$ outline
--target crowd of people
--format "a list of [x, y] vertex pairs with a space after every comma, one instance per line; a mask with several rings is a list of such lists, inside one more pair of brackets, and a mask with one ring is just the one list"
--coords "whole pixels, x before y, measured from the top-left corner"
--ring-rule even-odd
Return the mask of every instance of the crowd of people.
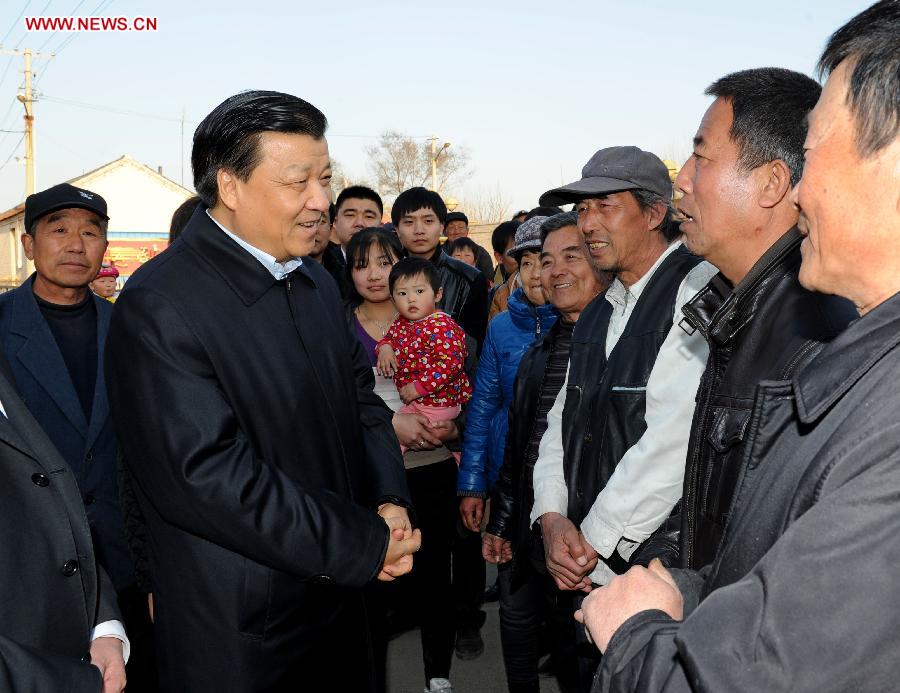
[[[900, 616], [892, 606], [900, 551], [900, 424], [896, 383], [900, 354], [900, 1], [881, 0], [832, 34], [818, 65], [825, 85], [795, 71], [769, 67], [731, 73], [711, 83], [690, 156], [673, 182], [658, 156], [628, 144], [603, 148], [588, 157], [580, 179], [547, 192], [492, 233], [492, 255], [469, 237], [469, 219], [431, 190], [413, 187], [394, 198], [388, 215], [377, 191], [354, 184], [333, 197], [324, 114], [304, 100], [280, 92], [246, 91], [225, 99], [194, 133], [192, 164], [197, 195], [173, 213], [171, 246], [139, 269], [116, 299], [117, 268], [103, 265], [109, 216], [102, 196], [64, 183], [27, 197], [22, 243], [36, 273], [0, 299], [0, 575], [0, 681], [5, 691], [49, 691], [387, 691], [387, 640], [411, 623], [420, 627], [424, 691], [450, 693], [453, 660], [482, 656], [485, 593], [498, 595], [503, 662], [510, 693], [538, 693], [540, 673], [552, 673], [564, 693], [623, 691], [888, 691], [900, 675]], [[485, 562], [497, 565], [497, 585], [485, 585]]]

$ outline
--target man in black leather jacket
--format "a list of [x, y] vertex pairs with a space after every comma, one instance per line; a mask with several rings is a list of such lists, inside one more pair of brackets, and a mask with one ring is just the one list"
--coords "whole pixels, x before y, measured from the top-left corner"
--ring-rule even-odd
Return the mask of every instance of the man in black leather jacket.
[[694, 140], [695, 152], [681, 169], [675, 185], [685, 194], [679, 205], [688, 218], [681, 227], [687, 246], [721, 271], [684, 309], [685, 322], [700, 332], [709, 344], [710, 355], [700, 386], [691, 432], [681, 509], [680, 566], [697, 569], [713, 561], [728, 514], [745, 447], [747, 426], [757, 383], [764, 380], [784, 380], [857, 316], [848, 300], [807, 291], [798, 281], [802, 237], [796, 227], [798, 213], [788, 196], [802, 173], [806, 119], [822, 89], [808, 76], [782, 69], [764, 68], [741, 71], [721, 78], [705, 91], [716, 99], [706, 112]]

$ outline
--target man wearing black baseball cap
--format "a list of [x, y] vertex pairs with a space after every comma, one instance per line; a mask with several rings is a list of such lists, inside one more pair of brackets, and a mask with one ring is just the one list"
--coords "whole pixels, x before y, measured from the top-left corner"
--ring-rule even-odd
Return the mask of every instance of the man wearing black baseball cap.
[[[465, 238], [469, 236], [469, 218], [462, 212], [454, 211], [447, 214], [444, 231], [447, 241], [442, 247], [449, 255], [450, 251], [448, 246], [454, 241], [460, 238]], [[493, 281], [495, 270], [489, 253], [480, 245], [476, 243], [475, 258], [475, 265], [485, 276], [489, 281]]]
[[[143, 600], [133, 588], [134, 574], [125, 540], [116, 475], [117, 444], [110, 417], [102, 363], [106, 334], [114, 305], [93, 294], [87, 286], [97, 275], [107, 244], [107, 203], [99, 194], [65, 183], [28, 196], [25, 203], [25, 232], [21, 237], [26, 257], [34, 262], [36, 272], [18, 288], [0, 296], [0, 343], [23, 401], [74, 474], [85, 508], [98, 561], [112, 579], [123, 613], [143, 613]], [[97, 627], [93, 637], [109, 637], [119, 659], [130, 648], [121, 623], [112, 620]], [[64, 575], [74, 574], [79, 569], [73, 564]], [[133, 595], [133, 604], [126, 604], [126, 595]], [[139, 677], [135, 677], [133, 689], [139, 690]]]
[[[530, 519], [541, 523], [548, 569], [561, 589], [587, 591], [624, 571], [637, 546], [663, 523], [680, 497], [686, 451], [697, 388], [708, 354], [703, 338], [680, 329], [681, 306], [706, 284], [716, 270], [683, 248], [672, 220], [671, 184], [666, 166], [656, 155], [631, 146], [606, 148], [595, 153], [583, 168], [582, 179], [543, 194], [540, 205], [575, 204], [578, 228], [584, 235], [596, 267], [616, 274], [608, 290], [589, 304], [580, 317], [572, 343], [567, 380], [551, 410], [534, 472], [535, 501]], [[583, 688], [588, 689], [597, 660], [581, 662]]]

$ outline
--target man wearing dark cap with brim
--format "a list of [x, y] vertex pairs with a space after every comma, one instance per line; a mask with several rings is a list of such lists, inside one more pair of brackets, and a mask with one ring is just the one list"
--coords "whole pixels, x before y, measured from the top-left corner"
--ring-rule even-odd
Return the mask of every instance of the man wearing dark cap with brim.
[[[119, 500], [116, 469], [117, 445], [110, 417], [102, 364], [105, 341], [113, 305], [90, 292], [88, 285], [97, 276], [107, 244], [107, 203], [99, 194], [65, 183], [28, 196], [25, 203], [25, 232], [21, 238], [26, 256], [34, 262], [35, 273], [18, 288], [0, 296], [0, 343], [19, 394], [74, 476], [84, 504], [97, 559], [112, 580], [124, 615], [140, 610], [144, 602], [134, 588], [134, 574], [126, 544]], [[57, 573], [61, 582], [52, 589], [67, 590], [66, 581], [80, 581], [79, 573], [90, 570], [87, 556], [72, 555], [70, 561], [60, 557]], [[107, 637], [127, 660], [129, 644], [121, 623], [115, 619], [97, 625], [91, 637]], [[38, 479], [34, 484], [39, 493], [52, 492], [56, 482], [51, 474], [46, 492]], [[134, 690], [140, 690], [136, 676]]]
[[[567, 380], [550, 412], [534, 473], [535, 500], [530, 522], [541, 521], [548, 569], [560, 589], [589, 591], [593, 585], [602, 585], [626, 568], [636, 548], [666, 520], [680, 496], [695, 395], [708, 353], [703, 339], [680, 328], [681, 307], [715, 275], [715, 268], [689, 253], [676, 238], [678, 233], [671, 221], [671, 184], [666, 166], [657, 156], [634, 147], [610, 147], [596, 152], [584, 167], [581, 179], [542, 195], [540, 205], [575, 204], [578, 228], [585, 236], [595, 266], [616, 275], [608, 290], [592, 302], [581, 315], [573, 336]], [[581, 688], [588, 689], [597, 660], [581, 661]]]
[[[441, 246], [449, 255], [448, 245], [457, 239], [469, 237], [469, 219], [463, 212], [448, 212], [444, 232], [447, 242]], [[489, 252], [476, 242], [475, 265], [485, 276], [489, 281], [493, 281], [495, 271]]]

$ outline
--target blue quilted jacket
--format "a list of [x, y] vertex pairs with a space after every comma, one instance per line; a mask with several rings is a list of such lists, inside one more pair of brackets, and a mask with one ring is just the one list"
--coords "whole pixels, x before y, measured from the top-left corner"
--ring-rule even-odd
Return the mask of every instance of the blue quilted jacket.
[[552, 305], [532, 306], [520, 287], [509, 298], [507, 311], [497, 316], [490, 322], [476, 373], [473, 396], [468, 407], [462, 454], [458, 477], [458, 495], [486, 497], [496, 481], [503, 460], [508, 424], [508, 410], [511, 404], [513, 386], [520, 360], [528, 348], [553, 325], [558, 316]]

